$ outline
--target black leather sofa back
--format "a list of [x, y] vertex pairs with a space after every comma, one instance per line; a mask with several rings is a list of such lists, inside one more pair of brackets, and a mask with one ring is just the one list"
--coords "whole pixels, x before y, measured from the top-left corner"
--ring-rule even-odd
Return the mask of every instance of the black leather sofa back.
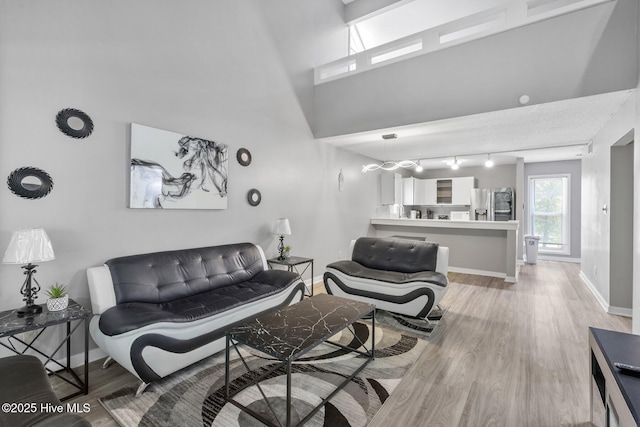
[[361, 237], [355, 241], [352, 257], [352, 260], [368, 268], [393, 271], [405, 273], [414, 273], [424, 271], [435, 271], [437, 261], [438, 243], [397, 239], [385, 239], [369, 237]]
[[112, 277], [117, 304], [132, 302], [159, 303], [171, 301], [209, 291], [216, 288], [249, 280], [258, 273], [264, 270], [261, 254], [255, 245], [248, 243], [240, 243], [220, 246], [152, 253], [115, 258], [106, 262]]

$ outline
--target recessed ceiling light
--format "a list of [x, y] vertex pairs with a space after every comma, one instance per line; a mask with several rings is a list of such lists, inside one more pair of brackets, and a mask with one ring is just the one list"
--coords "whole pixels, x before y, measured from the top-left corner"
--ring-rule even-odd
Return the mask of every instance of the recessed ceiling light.
[[525, 105], [529, 103], [530, 99], [530, 98], [527, 94], [523, 95], [519, 98], [519, 102], [521, 105]]

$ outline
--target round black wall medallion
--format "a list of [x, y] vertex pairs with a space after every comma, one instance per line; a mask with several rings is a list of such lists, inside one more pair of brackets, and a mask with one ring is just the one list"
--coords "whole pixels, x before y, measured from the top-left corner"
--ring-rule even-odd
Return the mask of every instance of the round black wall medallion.
[[261, 193], [256, 189], [252, 189], [247, 193], [247, 197], [248, 203], [252, 206], [257, 206], [260, 204], [261, 200]]
[[9, 189], [18, 196], [29, 199], [36, 199], [41, 198], [49, 194], [53, 187], [53, 183], [52, 179], [48, 173], [40, 169], [32, 167], [24, 167], [14, 170], [9, 176], [7, 182]]
[[90, 117], [85, 113], [77, 109], [68, 108], [59, 111], [56, 117], [56, 123], [59, 129], [65, 134], [71, 137], [80, 139], [88, 137], [93, 132], [93, 123]]
[[251, 154], [248, 150], [244, 148], [240, 148], [237, 152], [237, 160], [240, 165], [245, 166], [249, 166], [252, 160], [252, 158]]

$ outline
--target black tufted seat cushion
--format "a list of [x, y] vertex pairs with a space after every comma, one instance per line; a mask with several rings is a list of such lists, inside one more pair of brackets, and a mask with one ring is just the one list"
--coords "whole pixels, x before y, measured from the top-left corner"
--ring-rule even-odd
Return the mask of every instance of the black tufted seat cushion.
[[342, 260], [330, 264], [328, 267], [335, 269], [349, 276], [383, 282], [393, 285], [405, 284], [415, 282], [424, 282], [431, 283], [438, 286], [447, 287], [447, 280], [443, 274], [433, 271], [422, 271], [411, 273], [407, 273], [395, 271], [383, 270], [368, 268], [357, 262], [348, 260]]
[[280, 292], [300, 280], [297, 275], [281, 270], [265, 270], [258, 273], [246, 281], [215, 288], [209, 291], [188, 296], [175, 300], [159, 303], [132, 302], [119, 304], [105, 311], [100, 318], [99, 328], [105, 335], [112, 336], [128, 332], [152, 324], [160, 322], [172, 322], [177, 323], [194, 321], [220, 313]]

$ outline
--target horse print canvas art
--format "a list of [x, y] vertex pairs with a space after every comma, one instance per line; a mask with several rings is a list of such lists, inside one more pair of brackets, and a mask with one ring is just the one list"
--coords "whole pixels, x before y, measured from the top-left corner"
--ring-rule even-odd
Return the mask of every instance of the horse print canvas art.
[[171, 209], [227, 209], [228, 150], [225, 144], [132, 123], [131, 128], [131, 153], [130, 208]]

